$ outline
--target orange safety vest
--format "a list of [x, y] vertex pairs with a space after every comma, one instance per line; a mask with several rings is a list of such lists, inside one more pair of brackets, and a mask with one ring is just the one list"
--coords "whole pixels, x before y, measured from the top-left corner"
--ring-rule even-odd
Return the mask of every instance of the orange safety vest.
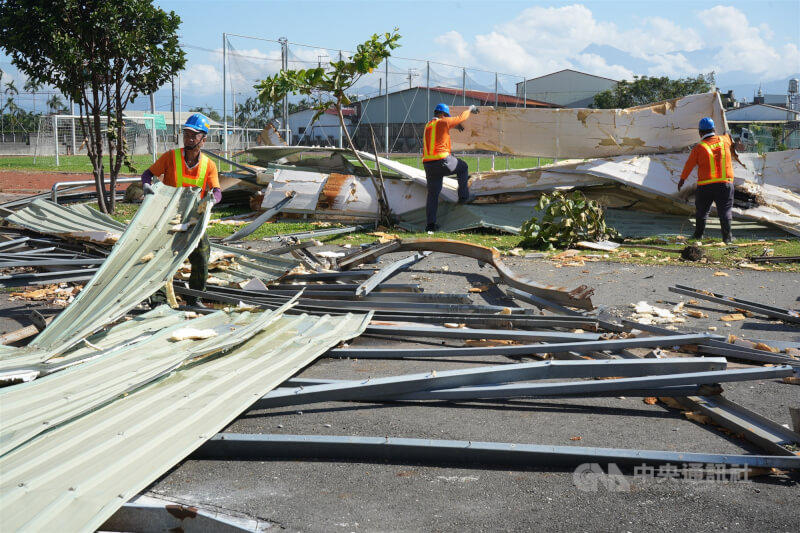
[[728, 176], [727, 167], [729, 155], [724, 142], [720, 139], [718, 142], [711, 144], [701, 140], [700, 146], [704, 149], [708, 156], [709, 160], [709, 175], [703, 179], [698, 172], [698, 186], [721, 182], [733, 182], [733, 175]]
[[[446, 121], [435, 118], [426, 124], [424, 132], [423, 147], [423, 162], [434, 161], [443, 159], [450, 155], [449, 146], [449, 128]], [[439, 150], [437, 153], [437, 137], [441, 137], [439, 144]], [[446, 141], [442, 136], [447, 136]]]
[[197, 177], [195, 178], [184, 176], [183, 171], [183, 162], [182, 149], [175, 149], [174, 151], [176, 178], [176, 187], [199, 187], [202, 199], [205, 195], [205, 187], [207, 175], [208, 157], [201, 153], [199, 159], [199, 168]]

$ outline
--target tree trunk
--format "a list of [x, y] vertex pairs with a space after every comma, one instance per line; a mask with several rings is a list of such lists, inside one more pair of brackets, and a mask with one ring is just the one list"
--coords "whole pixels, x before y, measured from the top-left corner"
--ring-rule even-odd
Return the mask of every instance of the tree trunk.
[[[345, 125], [342, 110], [341, 101], [337, 101], [336, 106], [340, 124], [345, 135], [349, 146], [351, 150], [363, 167], [367, 170], [378, 197], [379, 209], [379, 222], [387, 226], [391, 225], [391, 213], [382, 180], [382, 178], [379, 180], [375, 178], [374, 174], [370, 168], [363, 160], [358, 152], [355, 148], [351, 137]], [[379, 165], [376, 154], [376, 167]]]

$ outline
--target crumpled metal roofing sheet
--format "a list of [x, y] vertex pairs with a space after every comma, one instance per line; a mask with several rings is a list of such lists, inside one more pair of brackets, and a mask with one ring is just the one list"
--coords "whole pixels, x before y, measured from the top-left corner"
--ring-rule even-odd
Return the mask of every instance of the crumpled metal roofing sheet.
[[256, 400], [338, 343], [361, 334], [371, 318], [371, 314], [335, 317], [283, 316], [227, 355], [187, 366], [157, 382], [47, 433], [0, 459], [0, 514], [3, 518], [3, 529], [10, 531], [93, 531], [121, 505], [223, 428]]
[[126, 229], [125, 225], [102, 213], [83, 204], [76, 204], [69, 207], [62, 206], [45, 199], [36, 199], [29, 205], [6, 218], [9, 222], [41, 233], [97, 242], [112, 243], [116, 241]]
[[[221, 311], [187, 321], [183, 320], [164, 328], [141, 342], [118, 349], [113, 348], [82, 364], [28, 383], [0, 389], [0, 411], [3, 423], [0, 429], [0, 456], [48, 429], [95, 409], [160, 377], [192, 359], [229, 349], [261, 330], [278, 317], [271, 313], [227, 313]], [[192, 328], [198, 330], [212, 330], [216, 336], [201, 340], [175, 340], [171, 337], [181, 328]]]
[[[148, 312], [92, 335], [62, 354], [40, 363], [43, 352], [38, 350], [29, 351], [14, 347], [0, 346], [0, 380], [8, 380], [26, 378], [26, 381], [42, 374], [48, 374], [101, 356], [108, 352], [121, 350], [146, 339], [155, 332], [179, 322], [185, 320], [185, 312], [173, 310], [166, 305], [162, 305]], [[0, 412], [4, 412], [5, 405], [0, 405]], [[8, 359], [2, 359], [4, 355]]]
[[718, 93], [706, 93], [625, 109], [590, 109], [574, 108], [552, 109], [530, 108], [481, 108], [480, 114], [473, 114], [464, 124], [464, 132], [451, 130], [452, 147], [454, 151], [471, 150], [486, 150], [508, 154], [564, 158], [587, 158], [667, 152], [684, 149], [698, 142], [697, 125], [700, 119], [707, 116], [713, 118], [720, 132], [725, 131], [725, 116]]
[[[96, 274], [71, 304], [41, 333], [31, 343], [31, 348], [50, 351], [52, 356], [63, 351], [106, 324], [119, 318], [170, 280], [188, 255], [193, 251], [206, 228], [210, 214], [210, 202], [200, 200], [199, 196], [189, 187], [174, 188], [158, 183], [153, 187], [154, 194], [148, 195], [132, 221]], [[179, 217], [180, 223], [191, 224], [186, 231], [175, 231], [174, 227]]]

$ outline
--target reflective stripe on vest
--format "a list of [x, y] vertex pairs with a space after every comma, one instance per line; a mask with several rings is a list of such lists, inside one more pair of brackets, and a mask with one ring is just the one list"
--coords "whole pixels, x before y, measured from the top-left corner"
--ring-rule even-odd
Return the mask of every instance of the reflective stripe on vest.
[[199, 168], [197, 177], [195, 178], [184, 176], [183, 171], [183, 158], [181, 153], [181, 149], [175, 149], [174, 153], [176, 173], [176, 187], [188, 186], [201, 188], [201, 197], [205, 196], [205, 184], [207, 172], [208, 159], [205, 155], [201, 153], [199, 159]]
[[[727, 166], [725, 146], [721, 139], [719, 142], [713, 144], [709, 144], [704, 141], [700, 143], [707, 153], [709, 158], [709, 178], [702, 180], [698, 177], [698, 186], [712, 183], [732, 181], [733, 180], [728, 180], [726, 164]], [[719, 148], [720, 158], [720, 166], [721, 172], [718, 172], [714, 155], [714, 150]]]
[[423, 143], [423, 162], [439, 160], [446, 158], [449, 154], [448, 152], [440, 153], [435, 153], [436, 136], [439, 120], [440, 119], [434, 119], [427, 123], [425, 127]]

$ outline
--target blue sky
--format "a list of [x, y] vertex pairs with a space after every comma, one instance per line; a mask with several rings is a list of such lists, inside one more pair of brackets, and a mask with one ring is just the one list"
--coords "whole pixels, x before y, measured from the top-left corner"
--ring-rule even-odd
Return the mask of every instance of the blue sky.
[[[513, 91], [515, 82], [569, 68], [615, 79], [630, 79], [634, 75], [682, 77], [715, 71], [719, 89], [735, 88], [737, 96], [751, 98], [760, 83], [770, 92], [786, 92], [784, 79], [800, 74], [800, 0], [717, 2], [673, 0], [669, 2], [594, 0], [580, 2], [477, 0], [444, 1], [388, 0], [355, 1], [269, 0], [154, 0], [154, 4], [177, 13], [182, 19], [180, 34], [190, 61], [180, 79], [183, 109], [206, 105], [221, 109], [223, 32], [262, 39], [229, 38], [233, 53], [228, 77], [239, 100], [253, 95], [252, 82], [278, 69], [279, 37], [287, 37], [296, 67], [313, 65], [342, 50], [349, 51], [372, 34], [398, 29], [403, 38], [390, 63], [389, 87], [402, 83], [424, 84], [426, 60], [433, 62], [433, 84], [456, 83], [464, 66], [476, 87], [493, 87], [495, 71], [501, 73], [499, 85]], [[0, 66], [22, 86], [25, 78], [15, 73], [7, 57], [0, 57]], [[171, 93], [167, 87], [157, 93], [157, 108], [168, 109]], [[379, 80], [365, 81], [365, 93], [376, 90]], [[146, 108], [147, 99], [138, 99], [132, 108]], [[26, 107], [24, 95], [20, 94], [17, 101]]]

